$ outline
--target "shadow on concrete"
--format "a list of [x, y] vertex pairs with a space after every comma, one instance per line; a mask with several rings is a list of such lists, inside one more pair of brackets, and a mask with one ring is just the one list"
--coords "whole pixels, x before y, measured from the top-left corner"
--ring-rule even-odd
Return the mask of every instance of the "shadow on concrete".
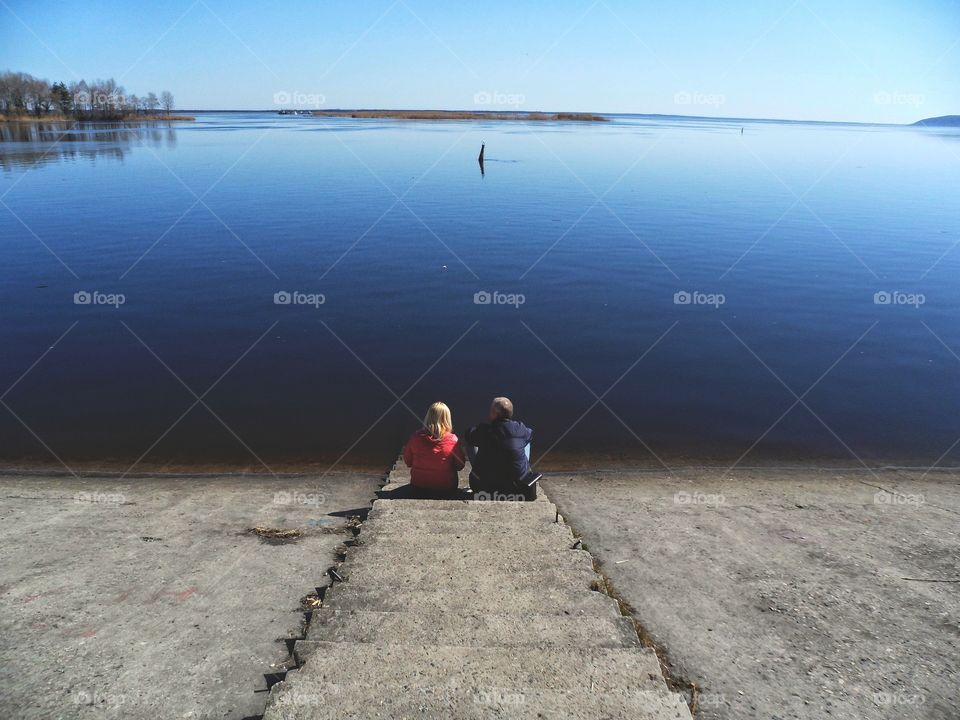
[[365, 522], [371, 509], [369, 506], [362, 508], [358, 508], [346, 510], [330, 512], [328, 515], [332, 516], [348, 518], [355, 516], [359, 517], [361, 522]]
[[453, 491], [432, 491], [414, 487], [408, 484], [391, 490], [380, 490], [376, 493], [378, 498], [395, 500], [400, 499], [422, 500], [426, 499], [435, 500], [445, 500], [460, 501], [473, 499], [473, 492], [467, 488], [459, 488]]

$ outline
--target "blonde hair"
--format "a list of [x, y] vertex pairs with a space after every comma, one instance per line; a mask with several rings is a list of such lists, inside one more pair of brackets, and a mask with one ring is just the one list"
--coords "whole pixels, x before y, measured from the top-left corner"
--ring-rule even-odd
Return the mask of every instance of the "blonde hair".
[[452, 418], [451, 413], [447, 405], [442, 402], [435, 402], [429, 408], [424, 420], [424, 427], [434, 438], [441, 439], [446, 435], [452, 431]]

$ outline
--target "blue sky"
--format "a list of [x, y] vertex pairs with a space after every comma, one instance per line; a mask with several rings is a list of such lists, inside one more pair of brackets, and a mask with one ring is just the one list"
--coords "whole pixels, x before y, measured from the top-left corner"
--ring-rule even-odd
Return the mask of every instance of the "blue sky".
[[131, 93], [172, 90], [181, 109], [263, 109], [279, 107], [569, 110], [890, 122], [910, 122], [923, 117], [960, 113], [960, 0], [812, 0], [643, 2], [620, 0], [488, 1], [479, 5], [431, 0], [383, 0], [307, 2], [232, 0], [185, 0], [156, 3], [109, 0], [82, 3], [47, 0], [0, 0], [0, 68], [20, 70], [53, 80], [112, 76]]

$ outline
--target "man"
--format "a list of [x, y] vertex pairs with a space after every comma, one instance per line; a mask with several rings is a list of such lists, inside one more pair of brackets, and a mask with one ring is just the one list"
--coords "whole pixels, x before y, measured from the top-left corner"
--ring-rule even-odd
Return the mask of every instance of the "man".
[[467, 450], [472, 464], [470, 487], [479, 497], [503, 495], [518, 499], [533, 500], [536, 496], [536, 483], [528, 484], [534, 478], [529, 463], [529, 445], [532, 435], [532, 430], [513, 418], [513, 403], [507, 397], [496, 397], [492, 402], [489, 412], [489, 422], [478, 425], [470, 429], [466, 437]]

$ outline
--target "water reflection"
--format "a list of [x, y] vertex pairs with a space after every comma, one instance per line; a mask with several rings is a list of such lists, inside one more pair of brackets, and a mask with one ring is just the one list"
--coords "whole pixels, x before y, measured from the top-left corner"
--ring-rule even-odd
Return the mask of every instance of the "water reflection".
[[66, 160], [106, 158], [122, 161], [134, 146], [143, 144], [158, 148], [164, 145], [171, 148], [177, 146], [176, 130], [173, 123], [153, 123], [146, 125], [113, 123], [50, 122], [0, 122], [0, 167], [7, 171], [22, 167], [31, 167]]
[[[41, 168], [0, 206], [0, 389], [14, 386], [0, 409], [0, 460], [116, 461], [166, 463], [296, 468], [300, 464], [387, 466], [418, 421], [386, 389], [411, 388], [403, 403], [417, 409], [443, 397], [462, 426], [479, 420], [491, 394], [513, 393], [553, 468], [590, 464], [750, 463], [765, 460], [960, 464], [960, 375], [953, 352], [960, 348], [960, 245], [954, 188], [960, 183], [956, 132], [906, 127], [720, 122], [623, 118], [602, 126], [408, 123], [223, 113], [178, 126], [1, 125], [0, 155], [24, 151], [18, 162], [47, 162], [65, 155], [132, 154], [122, 162], [67, 162]], [[134, 144], [176, 142], [168, 162], [197, 189], [217, 188], [199, 208], [194, 197]], [[110, 310], [74, 301], [79, 290], [124, 294], [127, 304]], [[274, 304], [277, 291], [299, 290], [328, 298], [321, 307]], [[209, 408], [197, 406], [163, 364], [198, 391], [217, 383]], [[501, 306], [477, 292], [522, 293], [526, 304]], [[893, 292], [923, 294], [923, 306], [877, 301]], [[698, 306], [690, 292], [723, 294], [724, 305]], [[493, 174], [476, 184], [480, 147]], [[801, 208], [792, 192], [817, 183]], [[794, 390], [811, 399], [789, 412]], [[410, 192], [400, 207], [386, 187]]]

